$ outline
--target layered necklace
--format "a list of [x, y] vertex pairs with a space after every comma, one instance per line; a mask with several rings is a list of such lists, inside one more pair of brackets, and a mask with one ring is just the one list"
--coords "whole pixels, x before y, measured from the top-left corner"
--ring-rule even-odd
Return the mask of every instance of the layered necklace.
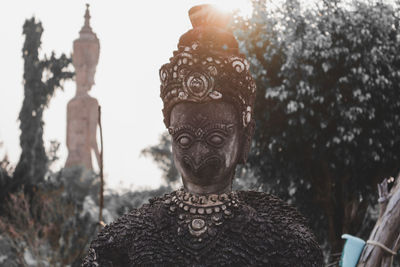
[[170, 213], [178, 216], [178, 223], [177, 232], [178, 236], [184, 237], [191, 240], [192, 244], [201, 243], [217, 235], [219, 226], [223, 224], [224, 221], [233, 217], [234, 215], [234, 210], [240, 206], [236, 192], [218, 194], [198, 195], [187, 192], [182, 188], [168, 196], [164, 202]]

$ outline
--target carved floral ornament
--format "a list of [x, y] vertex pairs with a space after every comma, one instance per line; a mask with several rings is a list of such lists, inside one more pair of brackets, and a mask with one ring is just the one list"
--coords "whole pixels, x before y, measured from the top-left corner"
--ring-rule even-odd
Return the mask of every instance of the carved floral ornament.
[[250, 122], [252, 118], [252, 107], [254, 100], [256, 87], [253, 79], [249, 71], [249, 64], [246, 59], [237, 55], [230, 55], [228, 56], [215, 53], [198, 53], [199, 44], [194, 42], [191, 46], [181, 47], [174, 54], [169, 63], [162, 66], [160, 70], [161, 90], [161, 97], [164, 103], [164, 115], [168, 114], [173, 106], [180, 102], [187, 101], [199, 103], [221, 99], [225, 96], [235, 99], [238, 104], [242, 114], [243, 126], [246, 127]]

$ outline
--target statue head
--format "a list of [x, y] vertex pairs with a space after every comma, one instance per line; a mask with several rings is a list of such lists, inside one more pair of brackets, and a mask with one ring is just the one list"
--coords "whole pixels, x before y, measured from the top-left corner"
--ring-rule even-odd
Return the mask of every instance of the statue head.
[[196, 193], [221, 193], [231, 190], [231, 185], [237, 163], [246, 163], [254, 128], [253, 109], [256, 87], [253, 79], [249, 71], [249, 65], [244, 56], [239, 53], [237, 41], [228, 29], [229, 17], [208, 5], [194, 6], [189, 12], [193, 28], [183, 35], [179, 39], [178, 49], [168, 63], [162, 66], [160, 70], [161, 88], [161, 96], [164, 106], [163, 110], [164, 122], [172, 137], [172, 146], [175, 164], [182, 177], [185, 189]]
[[100, 46], [99, 41], [96, 35], [92, 30], [90, 23], [89, 4], [87, 7], [85, 14], [85, 22], [80, 32], [80, 37], [74, 41], [73, 48], [73, 54], [72, 58], [74, 67], [76, 72], [76, 76], [75, 78], [77, 85], [78, 92], [86, 92], [90, 90], [94, 83], [94, 77], [96, 69], [98, 63]]

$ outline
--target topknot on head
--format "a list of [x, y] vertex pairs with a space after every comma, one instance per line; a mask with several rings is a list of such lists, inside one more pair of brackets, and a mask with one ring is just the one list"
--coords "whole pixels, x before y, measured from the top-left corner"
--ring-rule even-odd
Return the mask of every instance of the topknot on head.
[[189, 11], [189, 15], [193, 28], [181, 36], [178, 46], [178, 49], [186, 47], [190, 47], [195, 43], [199, 45], [199, 51], [204, 49], [211, 53], [233, 54], [237, 55], [239, 54], [238, 43], [233, 34], [230, 27], [230, 23], [232, 20], [232, 14], [225, 12], [223, 12], [213, 5], [205, 4], [192, 7]]
[[232, 19], [231, 14], [219, 10], [214, 6], [207, 4], [202, 5], [194, 6], [189, 11], [189, 15], [191, 23], [193, 28], [202, 27], [215, 27], [227, 30]]

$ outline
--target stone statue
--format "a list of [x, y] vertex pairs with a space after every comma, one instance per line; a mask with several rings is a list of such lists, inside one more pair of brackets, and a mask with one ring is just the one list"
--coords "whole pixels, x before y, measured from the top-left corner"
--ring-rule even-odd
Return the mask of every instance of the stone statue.
[[67, 109], [67, 141], [68, 155], [65, 167], [78, 166], [83, 166], [88, 169], [92, 169], [92, 159], [91, 154], [94, 149], [98, 165], [100, 161], [99, 151], [96, 138], [96, 134], [98, 119], [98, 102], [95, 98], [91, 97], [88, 93], [94, 83], [94, 77], [99, 57], [99, 53], [100, 47], [98, 38], [93, 32], [89, 22], [90, 19], [89, 8], [88, 4], [85, 14], [85, 22], [80, 32], [80, 37], [74, 41], [73, 54], [73, 64], [76, 71], [76, 84], [77, 88], [75, 97], [68, 102]]
[[249, 71], [249, 64], [239, 52], [237, 42], [227, 27], [229, 17], [221, 15], [209, 5], [194, 6], [189, 13], [194, 28], [181, 36], [178, 47], [169, 62], [160, 68], [164, 121], [173, 139], [172, 145], [174, 160], [183, 180], [183, 188], [160, 197], [151, 199], [149, 203], [123, 216], [103, 229], [92, 243], [82, 266], [288, 266], [322, 266], [322, 253], [304, 219], [295, 209], [276, 197], [262, 192], [231, 190], [236, 164], [246, 162], [254, 127], [253, 110], [256, 88], [255, 83]]

